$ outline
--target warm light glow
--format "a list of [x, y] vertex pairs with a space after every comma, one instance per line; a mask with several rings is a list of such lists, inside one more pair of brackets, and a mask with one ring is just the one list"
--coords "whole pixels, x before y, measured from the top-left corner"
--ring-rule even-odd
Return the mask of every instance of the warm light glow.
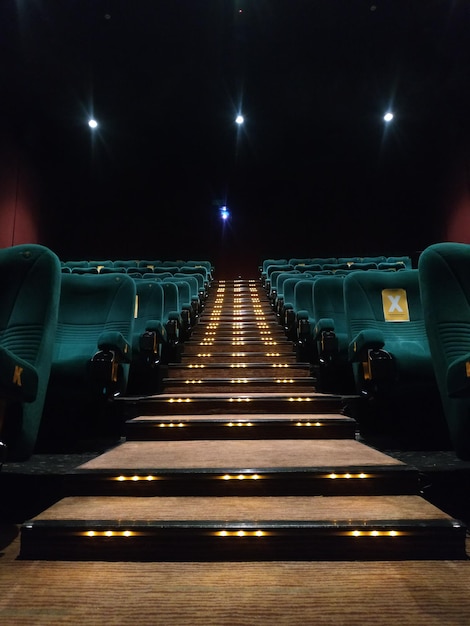
[[374, 537], [372, 538], [381, 537], [393, 538], [405, 534], [399, 532], [395, 530], [373, 530], [367, 531], [355, 530], [348, 533], [350, 536], [357, 537]]
[[241, 530], [231, 531], [223, 530], [215, 533], [218, 537], [254, 537], [258, 538], [266, 536], [268, 534], [264, 531], [260, 530], [252, 531]]

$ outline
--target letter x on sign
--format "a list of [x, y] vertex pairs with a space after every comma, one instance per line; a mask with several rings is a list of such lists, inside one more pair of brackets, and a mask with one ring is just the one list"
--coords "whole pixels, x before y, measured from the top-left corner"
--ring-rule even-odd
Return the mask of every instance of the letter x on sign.
[[384, 289], [382, 292], [382, 300], [384, 316], [385, 321], [397, 322], [406, 321], [410, 321], [406, 290], [402, 289]]

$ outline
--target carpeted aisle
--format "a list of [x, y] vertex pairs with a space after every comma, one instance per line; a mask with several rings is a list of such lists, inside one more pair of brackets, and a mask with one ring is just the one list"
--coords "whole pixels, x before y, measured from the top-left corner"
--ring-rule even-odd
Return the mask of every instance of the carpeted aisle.
[[470, 562], [454, 561], [358, 562], [286, 562], [196, 563], [74, 562], [18, 561], [19, 539], [15, 539], [0, 556], [0, 623], [10, 626], [98, 625], [147, 626], [252, 626], [272, 624], [289, 626], [358, 625], [468, 626], [470, 613]]

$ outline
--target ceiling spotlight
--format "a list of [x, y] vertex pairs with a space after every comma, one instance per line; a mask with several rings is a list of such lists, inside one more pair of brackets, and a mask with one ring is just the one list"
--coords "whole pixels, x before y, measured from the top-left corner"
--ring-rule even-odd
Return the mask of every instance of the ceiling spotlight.
[[221, 206], [223, 207], [220, 207], [219, 211], [221, 219], [224, 221], [228, 220], [228, 219], [230, 215], [228, 208], [225, 206]]
[[90, 119], [88, 122], [89, 127], [93, 129], [97, 128], [98, 124], [96, 120], [94, 119]]
[[235, 119], [236, 124], [240, 125], [244, 123], [244, 119], [243, 115], [239, 114]]
[[394, 117], [393, 113], [389, 112], [387, 112], [384, 116], [383, 118], [386, 123], [388, 123], [392, 121]]

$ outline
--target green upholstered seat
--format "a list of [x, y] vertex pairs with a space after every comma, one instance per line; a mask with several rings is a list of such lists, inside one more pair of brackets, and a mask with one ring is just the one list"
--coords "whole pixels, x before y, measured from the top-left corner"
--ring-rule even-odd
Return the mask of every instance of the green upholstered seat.
[[55, 254], [44, 246], [30, 244], [16, 246], [0, 250], [0, 288], [2, 295], [0, 306], [0, 396], [3, 426], [0, 433], [0, 438], [7, 444], [9, 460], [26, 460], [34, 450], [42, 417], [44, 402], [51, 369], [53, 339], [56, 331], [58, 312], [61, 276], [61, 263]]
[[423, 251], [418, 260], [418, 267], [426, 328], [439, 390], [452, 444], [458, 456], [463, 459], [470, 460], [470, 244], [446, 242], [431, 245]]
[[407, 269], [412, 269], [412, 260], [410, 256], [406, 255], [403, 255], [399, 256], [388, 256], [386, 260], [386, 262], [391, 263], [403, 263], [406, 270]]
[[322, 266], [326, 264], [337, 264], [337, 261], [338, 262], [336, 257], [314, 257], [310, 259], [310, 263], [314, 264], [318, 264]]
[[295, 337], [294, 341], [296, 345], [298, 358], [303, 361], [311, 362], [314, 358], [311, 352], [314, 348], [312, 331], [315, 323], [313, 304], [313, 283], [316, 278], [307, 277], [303, 274], [303, 279], [298, 281], [294, 287], [294, 304], [295, 326]]
[[296, 330], [295, 307], [295, 285], [301, 280], [305, 280], [305, 276], [301, 273], [287, 278], [283, 283], [283, 300], [282, 307], [279, 311], [279, 320], [284, 329], [286, 335], [289, 340], [294, 341], [296, 340]]
[[192, 304], [191, 287], [188, 281], [183, 278], [172, 276], [173, 277], [164, 279], [163, 282], [170, 282], [175, 284], [178, 288], [179, 306], [179, 314], [180, 312], [182, 322], [181, 327], [181, 335], [180, 340], [184, 342], [190, 338], [193, 327], [197, 319]]
[[203, 267], [206, 269], [209, 282], [210, 284], [213, 280], [215, 268], [212, 263], [208, 260], [188, 260], [185, 266], [190, 266], [198, 268], [199, 267]]
[[192, 326], [198, 319], [203, 307], [203, 303], [201, 300], [201, 295], [199, 291], [199, 282], [198, 277], [191, 274], [180, 273], [176, 273], [173, 278], [185, 281], [190, 287], [191, 294], [190, 296], [191, 308], [192, 310], [191, 317], [193, 321]]
[[138, 266], [138, 260], [136, 259], [117, 259], [113, 261], [113, 267], [116, 268], [125, 268], [126, 270], [130, 267], [134, 267]]
[[274, 258], [268, 258], [263, 260], [260, 269], [260, 276], [261, 282], [264, 287], [268, 274], [268, 268], [271, 266], [278, 266], [281, 268], [288, 266], [288, 269], [293, 269], [293, 267], [288, 263], [287, 259], [281, 258], [278, 259]]
[[146, 268], [147, 273], [148, 272], [153, 272], [155, 267], [161, 264], [161, 260], [155, 259], [142, 259], [138, 261], [138, 267], [142, 268]]
[[396, 273], [376, 271], [354, 272], [345, 277], [344, 286], [345, 309], [349, 336], [349, 358], [355, 365], [356, 379], [359, 391], [364, 383], [364, 375], [373, 377], [373, 371], [363, 372], [363, 367], [371, 367], [369, 352], [383, 350], [391, 356], [392, 365], [389, 376], [398, 381], [409, 381], [419, 379], [428, 380], [434, 378], [432, 362], [424, 322], [424, 315], [421, 300], [417, 270], [406, 270]]
[[132, 358], [130, 368], [127, 392], [133, 394], [140, 393], [155, 393], [159, 390], [160, 378], [160, 367], [164, 352], [164, 347], [168, 340], [167, 333], [164, 322], [164, 293], [161, 281], [157, 280], [150, 273], [151, 278], [146, 279], [139, 277], [135, 279], [137, 301], [136, 302], [136, 312], [131, 342], [132, 346]]
[[98, 273], [104, 268], [112, 268], [113, 266], [113, 261], [109, 259], [106, 259], [102, 260], [90, 260], [88, 261], [89, 267], [93, 267], [97, 269]]
[[297, 277], [301, 276], [301, 272], [297, 270], [291, 270], [286, 272], [281, 272], [277, 278], [277, 293], [273, 305], [278, 319], [282, 324], [284, 305], [284, 284], [286, 280], [293, 277]]
[[318, 276], [312, 286], [313, 307], [315, 323], [313, 329], [313, 339], [316, 345], [315, 354], [316, 359], [313, 364], [319, 388], [324, 391], [331, 391], [349, 393], [353, 390], [353, 374], [351, 364], [348, 357], [349, 340], [344, 301], [344, 285], [345, 275]]
[[162, 287], [164, 296], [163, 324], [166, 330], [168, 342], [163, 347], [162, 358], [163, 362], [167, 363], [180, 360], [180, 352], [181, 348], [183, 323], [179, 299], [179, 291], [177, 285], [172, 282], [167, 282], [164, 280], [160, 283]]
[[[101, 274], [62, 274], [59, 313], [55, 338], [50, 381], [46, 399], [42, 437], [43, 445], [50, 438], [60, 438], [67, 430], [67, 419], [69, 414], [78, 414], [78, 419], [85, 421], [87, 412], [91, 408], [99, 410], [98, 405], [126, 391], [132, 352], [131, 347], [136, 301], [135, 281], [125, 273]], [[69, 431], [67, 435], [73, 438], [74, 433]]]
[[321, 271], [322, 269], [322, 265], [314, 263], [304, 263], [302, 264], [298, 264], [294, 266], [294, 269], [304, 273], [307, 272], [312, 272]]

